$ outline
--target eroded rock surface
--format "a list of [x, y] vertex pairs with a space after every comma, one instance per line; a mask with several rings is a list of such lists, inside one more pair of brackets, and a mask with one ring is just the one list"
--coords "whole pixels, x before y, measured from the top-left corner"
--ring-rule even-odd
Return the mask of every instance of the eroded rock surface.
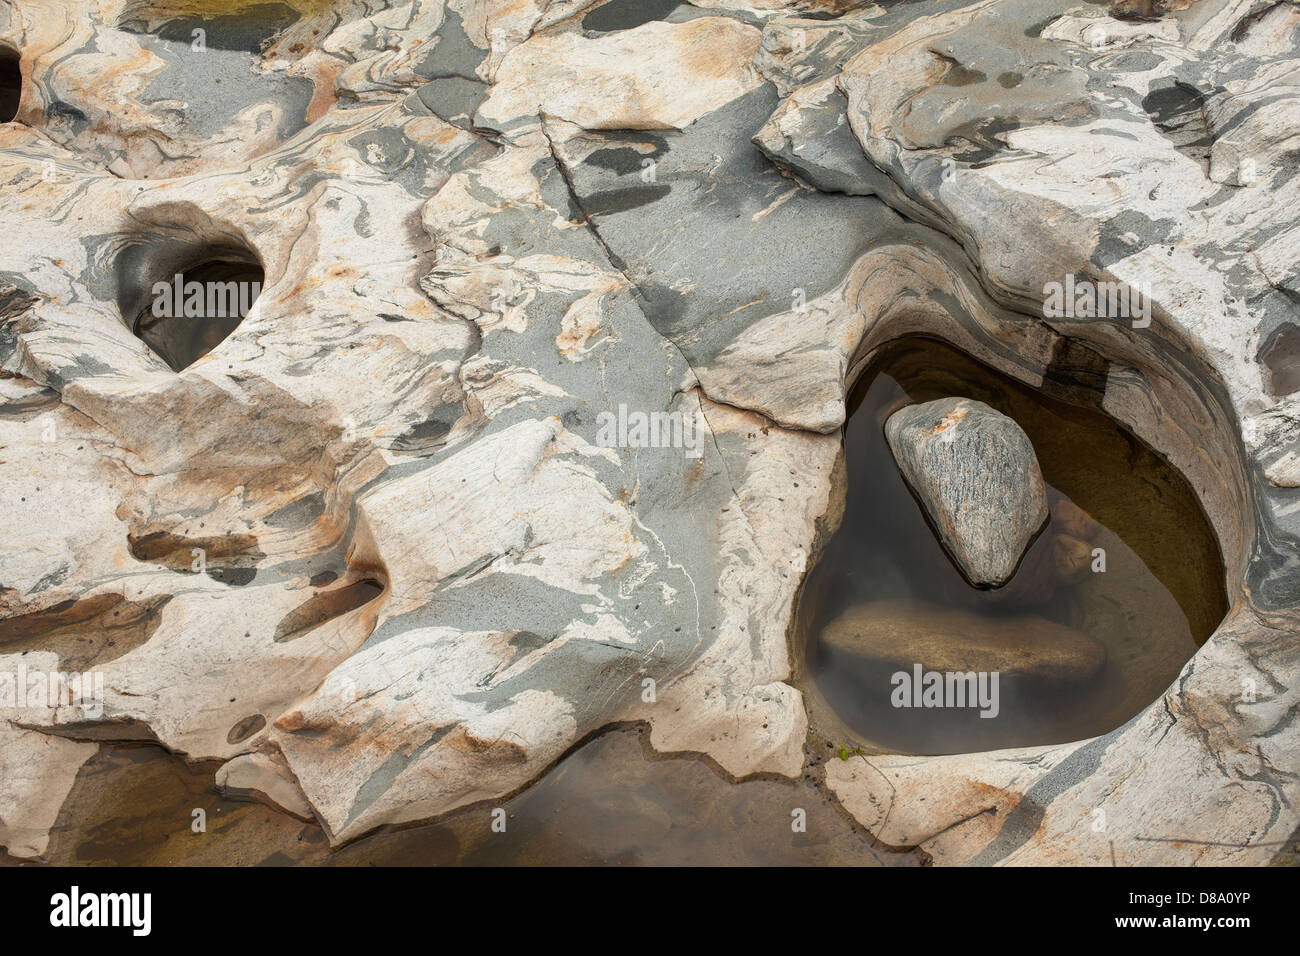
[[[1293, 22], [1251, 0], [1206, 0], [1139, 24], [1059, 0], [950, 0], [879, 7], [825, 0], [683, 3], [607, 10], [595, 0], [286, 0], [268, 21], [259, 0], [8, 0], [0, 5], [0, 43], [18, 52], [22, 84], [15, 122], [0, 125], [0, 480], [14, 532], [0, 543], [0, 612], [45, 671], [84, 661], [105, 680], [102, 707], [25, 705], [4, 712], [0, 845], [32, 857], [98, 740], [151, 740], [194, 761], [227, 761], [222, 785], [315, 818], [335, 843], [526, 787], [578, 741], [620, 722], [646, 722], [656, 749], [702, 753], [731, 776], [802, 773], [808, 718], [792, 680], [787, 630], [801, 575], [834, 525], [845, 392], [877, 346], [908, 332], [938, 336], [1008, 374], [1121, 419], [1190, 478], [1222, 543], [1232, 614], [1159, 701], [1110, 735], [1060, 748], [935, 759], [878, 757], [884, 776], [856, 759], [827, 774], [831, 791], [883, 841], [916, 845], [942, 862], [1097, 862], [1265, 862], [1297, 825], [1300, 515], [1295, 488], [1300, 422], [1280, 327], [1295, 320], [1297, 37]], [[131, 331], [132, 315], [179, 256], [232, 245], [257, 258], [266, 279], [254, 307], [218, 346], [178, 373]], [[1149, 315], [1046, 315], [1047, 284], [1075, 279], [1150, 286]], [[633, 412], [699, 422], [699, 442], [602, 443], [603, 416]], [[132, 620], [110, 646], [97, 622], [117, 608]], [[1111, 821], [1103, 842], [1086, 825], [1096, 808]]]

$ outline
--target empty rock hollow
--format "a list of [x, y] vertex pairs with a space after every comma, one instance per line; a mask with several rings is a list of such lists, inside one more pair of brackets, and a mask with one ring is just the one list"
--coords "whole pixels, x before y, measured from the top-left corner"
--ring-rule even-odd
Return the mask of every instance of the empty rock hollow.
[[22, 79], [20, 57], [16, 52], [6, 48], [0, 48], [0, 122], [11, 122], [17, 117], [22, 91]]
[[161, 276], [150, 288], [152, 299], [134, 321], [132, 331], [175, 371], [181, 371], [213, 350], [240, 325], [260, 293], [264, 277], [262, 266], [250, 255], [212, 250], [201, 260], [168, 276]]
[[173, 371], [183, 371], [222, 343], [244, 320], [261, 294], [266, 275], [262, 260], [242, 228], [187, 201], [165, 203], [130, 212], [124, 223], [118, 223], [118, 240], [102, 252], [93, 280], [114, 298], [121, 322]]

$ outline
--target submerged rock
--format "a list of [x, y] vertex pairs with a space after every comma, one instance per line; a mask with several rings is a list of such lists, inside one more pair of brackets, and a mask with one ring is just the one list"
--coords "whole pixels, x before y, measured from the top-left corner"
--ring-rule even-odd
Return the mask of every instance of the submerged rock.
[[1085, 511], [1068, 499], [1062, 497], [1051, 505], [1052, 516], [1062, 533], [1076, 539], [1084, 541], [1092, 541], [1102, 529], [1100, 524]]
[[1053, 540], [1053, 558], [1054, 566], [1061, 580], [1071, 582], [1078, 580], [1089, 571], [1092, 561], [1092, 547], [1090, 543], [1066, 534], [1057, 534]]
[[963, 610], [946, 609], [920, 601], [890, 600], [856, 606], [831, 622], [821, 634], [822, 647], [834, 656], [838, 665], [857, 665], [909, 671], [918, 663], [927, 671], [954, 672], [998, 672], [1003, 679], [1022, 678], [1037, 681], [1083, 683], [1097, 676], [1106, 663], [1106, 649], [1098, 640], [1080, 631], [1031, 615], [995, 619]]
[[888, 443], [903, 476], [924, 507], [945, 546], [968, 581], [976, 587], [999, 587], [1009, 581], [1031, 541], [1049, 516], [1044, 481], [1030, 440], [1013, 420], [981, 402], [962, 398], [946, 398], [904, 408], [890, 416], [885, 425]]

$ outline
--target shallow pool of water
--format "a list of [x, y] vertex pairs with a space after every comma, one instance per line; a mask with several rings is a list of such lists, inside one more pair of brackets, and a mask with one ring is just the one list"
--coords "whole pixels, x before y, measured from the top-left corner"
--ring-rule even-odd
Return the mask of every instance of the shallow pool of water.
[[[1159, 455], [1102, 412], [1053, 400], [933, 340], [909, 339], [888, 345], [866, 370], [852, 396], [843, 437], [847, 487], [843, 521], [805, 582], [796, 627], [803, 686], [809, 695], [814, 725], [826, 736], [880, 751], [938, 754], [1066, 742], [1105, 733], [1128, 720], [1161, 694], [1226, 613], [1221, 559], [1211, 529], [1188, 483]], [[897, 468], [884, 436], [884, 422], [898, 407], [950, 396], [964, 396], [984, 402], [1015, 420], [1031, 439], [1042, 469], [1053, 514], [1031, 546], [1012, 581], [997, 590], [977, 590], [969, 585], [945, 552]], [[873, 619], [904, 622], [956, 640], [1004, 639], [1032, 654], [1042, 652], [1070, 628], [1105, 646], [1105, 665], [1085, 679], [1047, 680], [1003, 675], [996, 716], [980, 716], [993, 708], [938, 706], [898, 706], [899, 666], [845, 656], [844, 646], [823, 640], [828, 625], [846, 612], [870, 606]]]
[[[706, 760], [689, 755], [659, 756], [649, 747], [644, 730], [632, 727], [612, 731], [582, 744], [531, 787], [510, 798], [453, 812], [435, 823], [373, 833], [332, 852], [322, 829], [259, 804], [225, 799], [213, 787], [214, 766], [192, 767], [152, 744], [107, 745], [85, 765], [53, 831], [46, 859], [56, 865], [796, 865], [919, 865], [928, 859], [920, 851], [898, 852], [876, 844], [821, 788], [821, 765], [835, 754], [813, 754], [799, 780], [755, 779], [735, 784]], [[493, 828], [493, 809], [505, 810], [505, 832]], [[203, 810], [204, 830], [195, 830], [196, 810]]]

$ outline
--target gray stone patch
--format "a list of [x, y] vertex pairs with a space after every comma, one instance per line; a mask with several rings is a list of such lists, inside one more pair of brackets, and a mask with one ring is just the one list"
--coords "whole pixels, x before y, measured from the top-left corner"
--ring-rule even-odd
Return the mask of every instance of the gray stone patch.
[[306, 127], [306, 111], [313, 94], [311, 81], [303, 77], [290, 77], [280, 72], [261, 74], [253, 70], [257, 58], [247, 51], [210, 46], [201, 52], [192, 49], [187, 38], [178, 42], [142, 35], [140, 44], [171, 65], [151, 81], [143, 93], [143, 102], [156, 104], [171, 100], [187, 106], [181, 111], [186, 125], [203, 137], [216, 136], [242, 112], [257, 105], [275, 103], [283, 112], [277, 130], [278, 139], [286, 139]]
[[654, 183], [646, 183], [629, 158], [622, 161], [623, 173], [609, 168], [610, 153], [646, 143], [644, 134], [587, 136], [598, 162], [574, 164], [571, 173], [579, 205], [636, 285], [648, 319], [695, 363], [706, 363], [744, 328], [765, 316], [790, 310], [799, 289], [809, 301], [834, 286], [870, 243], [889, 234], [894, 216], [873, 198], [836, 198], [800, 187], [785, 176], [755, 148], [750, 139], [776, 106], [776, 92], [765, 86], [702, 118], [680, 133], [658, 134], [666, 148], [654, 165]]
[[438, 29], [433, 47], [415, 67], [415, 73], [431, 80], [456, 77], [468, 80], [478, 80], [477, 72], [487, 53], [486, 49], [474, 43], [466, 33], [460, 15], [448, 7], [445, 11], [443, 21]]

